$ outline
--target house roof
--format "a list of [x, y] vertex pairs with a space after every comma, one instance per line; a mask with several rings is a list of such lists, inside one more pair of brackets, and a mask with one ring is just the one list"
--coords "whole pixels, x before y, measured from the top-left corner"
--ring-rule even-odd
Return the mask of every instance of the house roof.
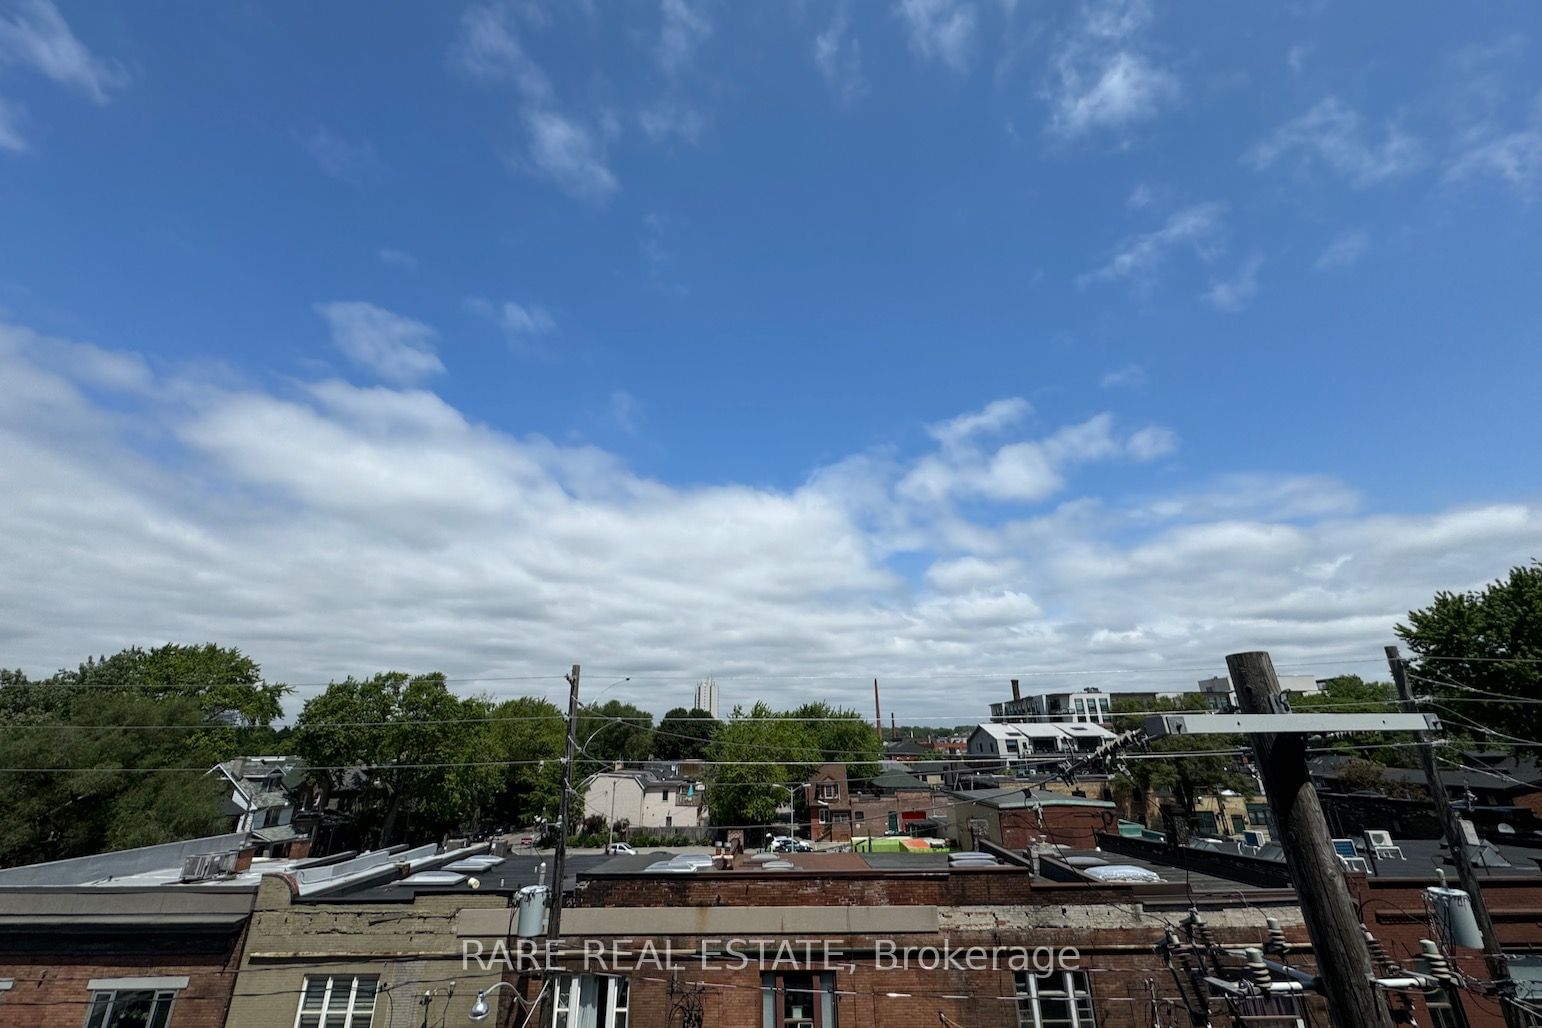
[[1037, 809], [1045, 807], [1092, 807], [1104, 809], [1115, 809], [1115, 804], [1109, 801], [1044, 792], [1035, 793], [1024, 786], [977, 790], [955, 790], [948, 794], [957, 799], [977, 803], [997, 809]]
[[869, 780], [872, 786], [879, 789], [900, 790], [924, 790], [929, 788], [928, 784], [915, 776], [904, 771], [894, 770], [887, 770]]
[[[1542, 770], [1531, 758], [1519, 756], [1493, 764], [1492, 770], [1447, 768], [1442, 769], [1441, 778], [1447, 787], [1454, 786], [1509, 794], [1542, 790]], [[1336, 778], [1345, 766], [1356, 759], [1350, 756], [1324, 755], [1313, 759], [1309, 765], [1312, 774], [1327, 778]], [[1382, 767], [1380, 772], [1387, 781], [1424, 787], [1427, 781], [1422, 770], [1402, 767]]]
[[988, 734], [999, 742], [1004, 742], [1009, 739], [1038, 738], [1087, 738], [1110, 739], [1115, 737], [1114, 733], [1104, 726], [1088, 722], [1043, 722], [999, 723], [980, 723], [974, 731]]

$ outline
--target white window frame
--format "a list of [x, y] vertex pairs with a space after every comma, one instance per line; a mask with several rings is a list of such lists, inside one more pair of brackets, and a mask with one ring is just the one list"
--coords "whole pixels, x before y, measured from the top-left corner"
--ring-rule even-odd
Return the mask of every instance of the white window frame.
[[[1096, 1028], [1096, 1013], [1091, 990], [1090, 976], [1084, 971], [1063, 970], [1055, 973], [1061, 983], [1056, 998], [1062, 995], [1069, 1001], [1070, 1028]], [[1014, 985], [1020, 1028], [1044, 1028], [1039, 989], [1040, 976], [1031, 971], [1020, 971], [1015, 974]], [[1078, 1000], [1085, 998], [1091, 1017], [1083, 1015]]]
[[[158, 1005], [164, 1001], [166, 1014], [163, 1024], [169, 1026], [172, 1022], [177, 994], [176, 988], [157, 988], [131, 985], [100, 988], [94, 987], [98, 980], [94, 980], [91, 984], [91, 997], [83, 1024], [87, 1026], [92, 1024], [99, 1000], [103, 995], [108, 997], [107, 1006], [100, 1023], [106, 1028], [110, 1028], [120, 994], [148, 992], [152, 994], [152, 1019]], [[182, 979], [185, 985], [186, 979]]]
[[[305, 1002], [311, 980], [324, 977], [320, 975], [308, 975], [303, 979], [293, 1028], [301, 1028], [301, 1019], [310, 1014], [319, 1018], [319, 1024], [324, 1025], [330, 1017], [341, 1014], [345, 1028], [352, 1028], [355, 1016], [366, 1015], [365, 1025], [372, 1025], [374, 1012], [380, 992], [380, 976], [367, 974], [339, 974], [324, 976], [327, 982], [323, 994], [322, 1004], [319, 1011], [306, 1011]], [[371, 995], [368, 1011], [358, 1006], [358, 986], [360, 978], [373, 978], [376, 987]], [[332, 1004], [336, 984], [345, 979], [348, 983], [347, 1005], [335, 1008]]]
[[[557, 978], [550, 1024], [554, 1027], [572, 1028], [574, 1022], [573, 1015], [582, 1009], [582, 987], [585, 979], [596, 981], [595, 999], [598, 1006], [594, 1013], [595, 1028], [629, 1028], [630, 981], [622, 975], [563, 974]], [[599, 1020], [600, 1011], [609, 1011], [608, 1017], [603, 1023]], [[624, 987], [626, 995], [623, 1001], [619, 996]], [[599, 991], [602, 987], [605, 991], [602, 997]]]

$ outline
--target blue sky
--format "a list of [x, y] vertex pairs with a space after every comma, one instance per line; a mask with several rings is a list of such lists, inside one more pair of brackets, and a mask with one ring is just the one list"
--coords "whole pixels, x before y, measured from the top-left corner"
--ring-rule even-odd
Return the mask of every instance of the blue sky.
[[0, 663], [41, 670], [126, 643], [209, 637], [245, 646], [276, 675], [300, 682], [403, 664], [490, 679], [586, 661], [679, 690], [709, 671], [751, 692], [756, 675], [816, 696], [826, 675], [897, 675], [899, 713], [951, 715], [929, 675], [980, 674], [964, 707], [995, 696], [1007, 671], [1137, 668], [1180, 685], [1231, 648], [1262, 647], [1326, 668], [1375, 657], [1397, 616], [1441, 588], [1469, 588], [1541, 553], [1535, 407], [1542, 144], [1542, 16], [1524, 3], [1442, 11], [1312, 2], [1250, 11], [1195, 5], [906, 0], [894, 4], [558, 3], [316, 7], [4, 3], [0, 13], [0, 363], [18, 399], [0, 419], [0, 479], [14, 497], [0, 557], [39, 585], [4, 614]]

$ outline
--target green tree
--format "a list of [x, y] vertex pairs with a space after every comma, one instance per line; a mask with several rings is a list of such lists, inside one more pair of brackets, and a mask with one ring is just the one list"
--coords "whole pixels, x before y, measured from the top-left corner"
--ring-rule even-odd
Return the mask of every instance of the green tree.
[[582, 748], [579, 757], [579, 773], [575, 774], [575, 780], [584, 778], [607, 765], [620, 761], [642, 762], [653, 755], [654, 739], [653, 717], [651, 713], [619, 700], [612, 699], [603, 704], [585, 706], [580, 709], [576, 737]]
[[678, 707], [668, 711], [658, 725], [653, 746], [653, 756], [665, 760], [695, 760], [704, 758], [711, 742], [722, 724], [707, 711], [699, 708], [689, 709]]
[[509, 825], [530, 824], [538, 817], [555, 818], [559, 808], [561, 785], [561, 761], [565, 748], [566, 715], [548, 700], [531, 697], [519, 697], [502, 702], [493, 711], [494, 720], [487, 729], [491, 737], [490, 751], [496, 759], [514, 762], [505, 771], [501, 791], [494, 798], [490, 814], [500, 822]]
[[236, 754], [270, 751], [280, 735], [269, 726], [280, 715], [285, 686], [263, 681], [259, 665], [236, 649], [216, 645], [167, 645], [147, 650], [136, 646], [35, 682], [19, 671], [0, 672], [0, 767], [38, 769], [0, 774], [0, 864], [60, 859], [106, 850], [166, 842], [220, 832], [227, 823], [220, 804], [221, 786], [207, 771], [216, 763]]
[[295, 751], [315, 769], [312, 774], [327, 789], [340, 787], [349, 767], [361, 769], [365, 781], [360, 812], [367, 824], [378, 824], [378, 838], [383, 846], [405, 838], [430, 838], [463, 825], [475, 826], [504, 781], [504, 769], [491, 763], [498, 760], [488, 720], [494, 707], [487, 699], [455, 697], [440, 672], [415, 676], [389, 671], [364, 680], [347, 678], [308, 700], [297, 719], [293, 738]]
[[735, 708], [731, 718], [716, 735], [707, 752], [713, 764], [704, 796], [714, 825], [769, 825], [776, 821], [778, 808], [789, 795], [788, 787], [807, 780], [808, 771], [820, 762], [817, 741], [805, 722], [786, 720], [764, 703], [757, 703], [746, 718], [740, 706]]
[[1438, 592], [1429, 606], [1409, 613], [1407, 622], [1394, 629], [1412, 653], [1410, 672], [1416, 692], [1430, 693], [1460, 712], [1458, 723], [1475, 722], [1478, 726], [1528, 740], [1542, 738], [1542, 706], [1535, 702], [1542, 693], [1542, 562], [1512, 568], [1506, 578], [1496, 580], [1480, 590], [1464, 593]]
[[797, 720], [807, 728], [821, 762], [846, 763], [848, 777], [854, 779], [870, 779], [879, 773], [883, 754], [882, 743], [872, 725], [857, 711], [833, 706], [823, 701], [804, 704], [784, 716]]

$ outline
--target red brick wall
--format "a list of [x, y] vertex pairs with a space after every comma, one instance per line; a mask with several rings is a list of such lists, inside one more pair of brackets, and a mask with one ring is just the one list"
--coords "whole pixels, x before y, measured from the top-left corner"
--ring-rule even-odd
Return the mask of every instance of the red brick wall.
[[1018, 869], [997, 868], [928, 873], [796, 871], [778, 873], [774, 878], [746, 872], [698, 872], [690, 876], [634, 875], [606, 875], [581, 878], [574, 905], [584, 907], [812, 906], [902, 906], [913, 905], [968, 906], [996, 904], [1131, 903], [1129, 888], [1109, 888], [1064, 883], [1034, 885], [1032, 875]]
[[[1075, 966], [1087, 973], [1099, 1028], [1150, 1028], [1150, 980], [1161, 997], [1175, 997], [1170, 974], [1154, 950], [1163, 926], [1155, 922], [1147, 928], [1055, 931], [1053, 941], [1020, 931], [966, 934], [945, 940], [952, 947], [980, 946], [1001, 953], [999, 967], [924, 966], [918, 961], [906, 967], [880, 966], [872, 953], [873, 939], [855, 937], [839, 940], [841, 951], [833, 955], [838, 1023], [845, 1028], [935, 1028], [948, 1022], [977, 1028], [1018, 1028], [1015, 979], [1005, 947], [1076, 946]], [[688, 952], [693, 940], [674, 939], [677, 970], [652, 966], [612, 970], [631, 979], [629, 1028], [666, 1028], [673, 1023], [674, 1006], [694, 982], [708, 985], [700, 994], [706, 1023], [717, 1028], [762, 1028], [761, 964], [755, 959], [742, 969], [718, 963], [703, 969]], [[1262, 926], [1258, 932], [1219, 932], [1221, 942], [1232, 945], [1258, 944]], [[899, 945], [943, 945], [938, 937], [911, 937]], [[1311, 1012], [1317, 1024], [1328, 1024], [1324, 1005], [1314, 999]], [[528, 979], [509, 976], [525, 996], [534, 996], [535, 988]], [[1309, 955], [1293, 955], [1292, 963], [1309, 971], [1313, 969]], [[1212, 1005], [1217, 1024], [1225, 1023], [1222, 1003]], [[1188, 1023], [1180, 1006], [1172, 1023]], [[816, 969], [823, 969], [822, 953], [814, 949]], [[629, 940], [635, 952], [645, 940]]]
[[188, 987], [178, 992], [171, 1019], [172, 1028], [223, 1028], [235, 977], [233, 953], [205, 958], [173, 957], [110, 958], [113, 962], [101, 964], [102, 957], [76, 958], [56, 955], [31, 959], [0, 954], [0, 978], [14, 979], [13, 987], [0, 995], [0, 1028], [82, 1028], [93, 995], [86, 986], [93, 978], [188, 976]]
[[[1411, 970], [1418, 970], [1419, 940], [1432, 937], [1421, 892], [1428, 883], [1351, 876], [1347, 879], [1368, 929], [1382, 943], [1390, 957]], [[1503, 948], [1510, 952], [1542, 949], [1542, 880], [1483, 879], [1483, 892]], [[1502, 1028], [1504, 1021], [1496, 1000], [1467, 991], [1458, 993], [1472, 1028]], [[1485, 981], [1491, 977], [1479, 950], [1457, 950], [1452, 953], [1460, 970], [1476, 979]], [[1422, 998], [1416, 995], [1412, 1001], [1420, 1024], [1432, 1023]]]

